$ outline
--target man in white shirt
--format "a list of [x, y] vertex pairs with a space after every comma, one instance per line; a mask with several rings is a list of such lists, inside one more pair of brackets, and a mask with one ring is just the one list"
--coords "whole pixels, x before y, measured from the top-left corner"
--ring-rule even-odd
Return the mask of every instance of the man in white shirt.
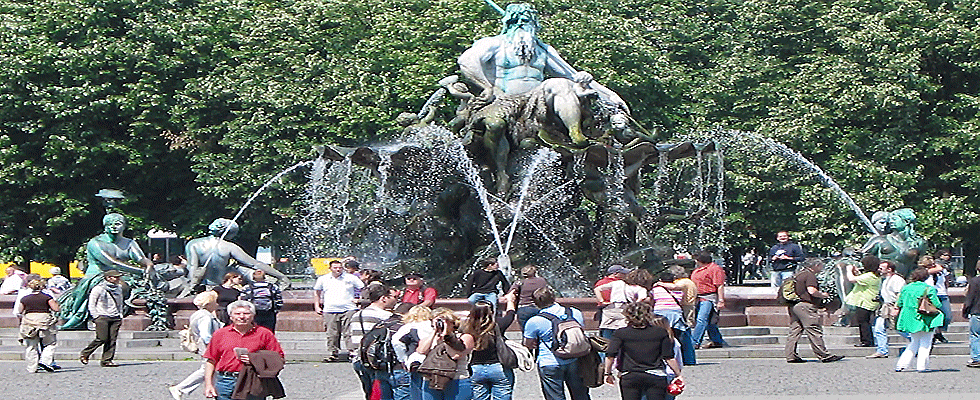
[[[889, 327], [895, 328], [896, 317], [892, 315], [892, 311], [897, 308], [896, 303], [902, 289], [906, 283], [904, 279], [901, 275], [896, 274], [896, 265], [893, 261], [885, 260], [880, 262], [879, 267], [879, 271], [883, 280], [880, 289], [880, 295], [882, 299], [882, 304], [878, 311], [872, 331], [876, 346], [876, 352], [865, 358], [887, 358], [889, 354], [889, 347], [887, 330]], [[903, 332], [898, 332], [904, 336], [908, 335]]]
[[354, 291], [364, 287], [364, 283], [356, 277], [345, 272], [341, 262], [336, 260], [329, 263], [331, 272], [319, 277], [314, 286], [314, 310], [323, 317], [326, 334], [326, 345], [327, 351], [330, 355], [323, 362], [332, 362], [338, 360], [338, 354], [342, 345], [346, 348], [350, 348], [350, 336], [344, 327], [349, 323], [350, 318], [357, 309], [354, 300]]
[[0, 283], [0, 294], [16, 294], [21, 289], [26, 287], [26, 274], [12, 265], [6, 268], [6, 276], [1, 285]]

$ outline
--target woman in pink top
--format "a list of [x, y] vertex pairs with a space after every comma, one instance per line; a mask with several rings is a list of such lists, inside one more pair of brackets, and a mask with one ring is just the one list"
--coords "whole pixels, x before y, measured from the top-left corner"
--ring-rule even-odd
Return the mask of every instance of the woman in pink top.
[[689, 327], [685, 320], [681, 304], [684, 295], [682, 291], [671, 291], [661, 285], [661, 283], [672, 283], [675, 277], [672, 273], [664, 271], [660, 274], [658, 283], [654, 285], [650, 291], [648, 300], [653, 304], [653, 312], [666, 318], [674, 332], [674, 336], [678, 339], [681, 344], [682, 359], [685, 365], [696, 365], [693, 337]]

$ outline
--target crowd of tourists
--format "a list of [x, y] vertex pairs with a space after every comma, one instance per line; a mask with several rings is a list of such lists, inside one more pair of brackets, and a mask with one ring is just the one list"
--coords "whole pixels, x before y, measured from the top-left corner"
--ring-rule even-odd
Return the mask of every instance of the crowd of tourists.
[[[692, 270], [673, 264], [654, 277], [650, 270], [613, 264], [594, 286], [599, 334], [587, 334], [582, 310], [558, 302], [557, 294], [531, 265], [521, 268], [518, 281], [510, 283], [494, 259], [482, 260], [464, 284], [469, 306], [461, 311], [435, 306], [439, 295], [418, 272], [404, 275], [398, 289], [383, 280], [378, 270], [362, 269], [354, 258], [330, 262], [330, 271], [314, 283], [314, 310], [323, 317], [327, 354], [324, 362], [349, 361], [367, 400], [382, 399], [512, 399], [516, 372], [536, 370], [544, 399], [589, 399], [589, 389], [618, 382], [622, 399], [669, 399], [684, 389], [683, 367], [697, 365], [696, 350], [728, 346], [718, 328], [719, 313], [725, 306], [726, 271], [706, 252], [697, 252], [691, 256]], [[285, 391], [275, 377], [284, 364], [284, 355], [275, 334], [277, 313], [283, 306], [282, 293], [257, 270], [247, 285], [238, 272], [227, 272], [222, 283], [194, 297], [197, 310], [188, 320], [187, 338], [202, 360], [201, 367], [168, 391], [178, 400], [202, 387], [205, 396], [221, 398], [280, 398]], [[858, 347], [875, 348], [867, 358], [889, 358], [889, 329], [896, 329], [908, 342], [895, 365], [895, 371], [928, 371], [932, 344], [947, 341], [942, 334], [950, 324], [948, 251], [921, 257], [907, 279], [897, 273], [896, 262], [867, 255], [856, 264], [841, 264], [841, 276], [853, 287], [842, 299], [850, 311], [850, 322], [858, 327]], [[835, 362], [844, 357], [830, 353], [823, 342], [822, 311], [828, 297], [817, 278], [825, 267], [823, 260], [808, 257], [781, 231], [768, 256], [773, 271], [771, 283], [786, 304], [791, 324], [784, 354], [788, 363], [806, 362], [797, 354], [797, 342], [805, 334], [820, 362]], [[58, 295], [71, 289], [71, 283], [55, 268], [51, 279], [9, 271], [4, 286], [18, 285], [14, 313], [20, 316], [27, 371], [50, 372], [60, 368], [53, 358], [57, 332]], [[102, 346], [100, 366], [114, 367], [115, 344], [124, 311], [120, 272], [107, 270], [104, 281], [92, 290], [87, 303], [97, 337], [78, 355], [82, 365]], [[980, 367], [980, 277], [970, 280], [962, 315], [971, 322], [971, 367]], [[521, 340], [510, 340], [504, 335], [516, 321]]]

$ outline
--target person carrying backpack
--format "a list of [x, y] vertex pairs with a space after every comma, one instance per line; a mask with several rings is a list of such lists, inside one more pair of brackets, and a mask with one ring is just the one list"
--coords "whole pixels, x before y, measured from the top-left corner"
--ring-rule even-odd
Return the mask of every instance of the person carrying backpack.
[[524, 333], [524, 345], [537, 353], [538, 374], [541, 380], [543, 394], [546, 400], [565, 400], [564, 388], [567, 387], [572, 400], [590, 400], [589, 392], [578, 372], [578, 357], [582, 355], [582, 343], [588, 350], [588, 339], [584, 333], [584, 319], [581, 311], [572, 307], [565, 307], [555, 302], [555, 292], [549, 286], [537, 290], [531, 295], [535, 305], [542, 310], [527, 321]]
[[277, 313], [283, 308], [283, 303], [282, 294], [278, 286], [269, 283], [265, 281], [265, 272], [261, 270], [255, 270], [252, 275], [253, 282], [246, 286], [243, 290], [240, 299], [252, 302], [256, 307], [255, 324], [265, 327], [274, 332], [277, 320]]

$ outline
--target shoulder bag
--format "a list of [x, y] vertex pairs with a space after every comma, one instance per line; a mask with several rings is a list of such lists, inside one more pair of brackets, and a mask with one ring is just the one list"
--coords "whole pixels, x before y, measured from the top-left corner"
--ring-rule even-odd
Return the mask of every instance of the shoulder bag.
[[927, 316], [935, 316], [939, 314], [939, 310], [931, 301], [928, 288], [926, 288], [921, 296], [919, 297], [917, 310], [920, 315]]

